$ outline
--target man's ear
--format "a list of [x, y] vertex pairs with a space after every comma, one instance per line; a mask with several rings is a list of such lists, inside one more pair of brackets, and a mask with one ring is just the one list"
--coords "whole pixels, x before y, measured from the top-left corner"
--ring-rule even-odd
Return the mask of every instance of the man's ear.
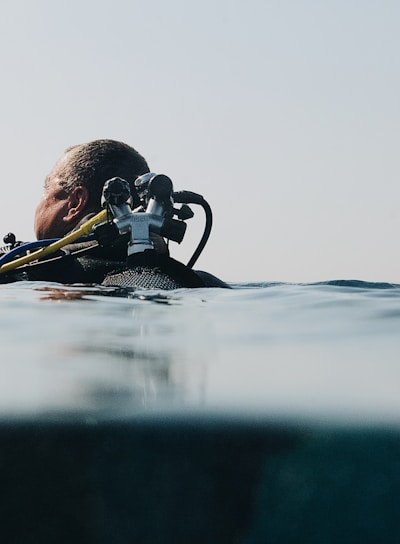
[[63, 217], [63, 221], [69, 223], [75, 223], [83, 217], [87, 212], [87, 208], [89, 200], [89, 193], [87, 188], [83, 186], [77, 186], [69, 193], [68, 198], [68, 209], [67, 214]]

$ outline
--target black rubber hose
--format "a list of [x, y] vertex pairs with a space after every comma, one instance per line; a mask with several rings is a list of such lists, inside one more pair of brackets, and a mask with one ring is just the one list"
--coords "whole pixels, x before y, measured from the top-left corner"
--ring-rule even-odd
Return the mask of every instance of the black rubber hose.
[[211, 208], [207, 202], [203, 198], [203, 202], [201, 204], [205, 212], [206, 218], [205, 228], [201, 239], [195, 251], [190, 259], [187, 264], [188, 268], [192, 268], [202, 252], [209, 238], [211, 232], [212, 226], [212, 212]]
[[205, 227], [202, 237], [196, 249], [187, 264], [188, 268], [192, 268], [202, 252], [209, 238], [212, 227], [212, 221], [213, 221], [211, 208], [207, 201], [200, 195], [196, 193], [188, 191], [179, 191], [173, 193], [174, 202], [188, 204], [196, 204], [203, 207], [206, 216]]

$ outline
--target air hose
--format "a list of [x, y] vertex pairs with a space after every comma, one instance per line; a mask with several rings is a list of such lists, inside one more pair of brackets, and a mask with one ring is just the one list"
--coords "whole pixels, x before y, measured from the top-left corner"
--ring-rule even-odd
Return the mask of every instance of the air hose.
[[60, 238], [49, 239], [39, 240], [31, 242], [21, 243], [6, 253], [2, 254], [0, 258], [0, 268], [4, 264], [14, 260], [14, 257], [19, 255], [22, 253], [36, 249], [46, 247], [53, 243], [58, 241]]
[[31, 262], [47, 256], [57, 251], [66, 245], [74, 242], [83, 236], [90, 234], [94, 225], [107, 220], [107, 210], [103, 210], [97, 214], [82, 225], [76, 230], [62, 238], [41, 249], [0, 266], [0, 273], [5, 273]]
[[188, 191], [179, 191], [173, 193], [174, 201], [178, 203], [193, 204], [200, 205], [204, 210], [206, 218], [205, 228], [201, 239], [196, 249], [187, 264], [188, 268], [192, 268], [202, 252], [209, 238], [211, 232], [213, 219], [211, 207], [202, 195]]

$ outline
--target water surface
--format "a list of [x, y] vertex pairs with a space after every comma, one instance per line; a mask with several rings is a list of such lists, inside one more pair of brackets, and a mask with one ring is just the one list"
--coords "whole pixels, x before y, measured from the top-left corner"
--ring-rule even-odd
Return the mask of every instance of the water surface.
[[116, 289], [85, 286], [65, 286], [54, 283], [21, 282], [0, 286], [1, 361], [0, 366], [0, 413], [3, 418], [77, 414], [83, 417], [148, 417], [160, 414], [187, 415], [218, 414], [244, 418], [249, 421], [262, 418], [304, 419], [398, 424], [400, 411], [400, 285], [359, 282], [323, 282], [315, 284], [254, 283], [233, 285], [233, 289], [185, 289], [173, 291], [120, 291]]

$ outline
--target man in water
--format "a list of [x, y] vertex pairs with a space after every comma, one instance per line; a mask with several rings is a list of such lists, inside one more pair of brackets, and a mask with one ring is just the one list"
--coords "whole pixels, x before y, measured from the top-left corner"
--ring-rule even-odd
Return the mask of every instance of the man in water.
[[[127, 242], [125, 237], [118, 237], [114, 242], [99, 244], [96, 240], [75, 243], [64, 246], [60, 252], [52, 255], [50, 259], [33, 262], [29, 265], [9, 270], [0, 275], [0, 283], [22, 280], [47, 281], [54, 281], [62, 283], [91, 283], [111, 286], [171, 289], [183, 287], [229, 287], [225, 283], [207, 272], [196, 271], [170, 258], [168, 248], [163, 238], [159, 234], [149, 233], [155, 252], [135, 253], [127, 263]], [[112, 140], [96, 140], [68, 148], [47, 177], [45, 183], [44, 194], [36, 210], [34, 228], [38, 240], [57, 238], [61, 238], [83, 224], [92, 216], [101, 211], [101, 199], [104, 183], [114, 177], [120, 177], [131, 183], [139, 176], [150, 171], [146, 160], [133, 148], [124, 143]], [[10, 239], [13, 248], [15, 243]], [[13, 251], [18, 250], [18, 245]]]
[[[131, 183], [139, 176], [150, 171], [147, 162], [135, 149], [124, 143], [114, 140], [102, 139], [70, 147], [58, 161], [45, 180], [44, 194], [36, 209], [34, 229], [38, 240], [53, 238], [61, 238], [87, 221], [89, 217], [101, 211], [101, 198], [104, 184], [109, 178], [120, 177]], [[82, 282], [102, 283], [111, 272], [119, 268], [126, 275], [121, 281], [125, 286], [125, 279], [128, 275], [126, 268], [126, 247], [117, 244], [117, 248], [94, 248], [86, 256], [37, 266], [37, 276], [33, 267], [29, 267], [29, 279], [70, 283]], [[173, 268], [173, 281], [168, 283], [173, 288], [181, 286], [195, 287], [202, 286], [215, 286], [228, 287], [225, 283], [211, 275], [203, 272], [195, 272], [171, 259], [165, 263], [166, 277]], [[163, 238], [151, 232], [150, 237], [159, 257], [157, 262], [169, 256], [168, 248]], [[120, 280], [114, 273], [111, 281]], [[143, 284], [142, 278], [133, 280]], [[147, 276], [153, 275], [151, 270]], [[175, 282], [176, 277], [180, 278]]]
[[[137, 177], [149, 171], [148, 164], [142, 155], [132, 147], [124, 143], [108, 139], [101, 139], [67, 148], [64, 154], [57, 162], [50, 174], [46, 177], [43, 196], [36, 209], [34, 228], [37, 239], [60, 238], [64, 236], [86, 220], [89, 215], [97, 213], [101, 210], [101, 196], [104, 183], [112, 177], [120, 177], [132, 183]], [[167, 247], [163, 239], [159, 236], [151, 234], [151, 238], [156, 250], [160, 252], [167, 252]]]

